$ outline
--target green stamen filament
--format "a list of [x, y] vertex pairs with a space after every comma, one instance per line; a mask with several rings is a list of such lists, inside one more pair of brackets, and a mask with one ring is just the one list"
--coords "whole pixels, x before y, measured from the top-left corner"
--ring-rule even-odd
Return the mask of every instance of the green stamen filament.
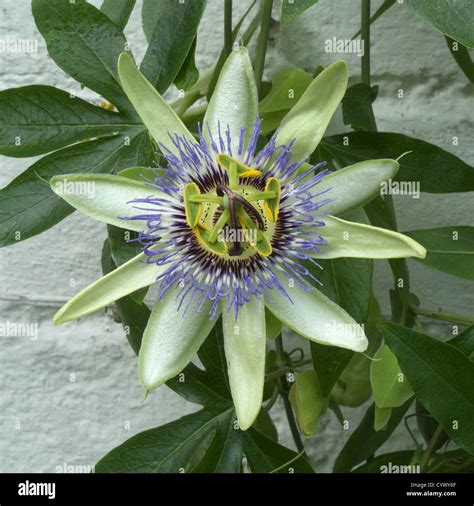
[[265, 200], [272, 199], [276, 198], [276, 192], [270, 191], [264, 191], [262, 192], [256, 192], [246, 196], [246, 200], [250, 202], [261, 200]]
[[200, 203], [204, 202], [209, 203], [214, 203], [223, 206], [223, 198], [216, 195], [210, 194], [201, 194], [199, 195], [193, 195], [189, 197], [189, 201], [195, 203]]
[[208, 237], [208, 241], [212, 244], [216, 242], [219, 233], [225, 226], [226, 225], [230, 218], [230, 213], [229, 209], [224, 209], [224, 210], [214, 226]]

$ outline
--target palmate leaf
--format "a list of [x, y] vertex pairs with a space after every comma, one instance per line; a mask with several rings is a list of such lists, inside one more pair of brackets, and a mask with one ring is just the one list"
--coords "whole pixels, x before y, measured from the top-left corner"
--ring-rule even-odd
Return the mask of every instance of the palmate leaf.
[[95, 469], [97, 473], [129, 472], [242, 472], [242, 457], [246, 458], [248, 466], [252, 472], [270, 472], [276, 470], [284, 472], [312, 472], [312, 468], [305, 459], [269, 438], [254, 427], [244, 432], [238, 428], [227, 380], [220, 321], [199, 350], [199, 357], [205, 369], [201, 369], [193, 364], [188, 365], [181, 374], [166, 383], [174, 391], [189, 401], [203, 405], [203, 409], [160, 427], [148, 430], [134, 436], [110, 452], [97, 463]]

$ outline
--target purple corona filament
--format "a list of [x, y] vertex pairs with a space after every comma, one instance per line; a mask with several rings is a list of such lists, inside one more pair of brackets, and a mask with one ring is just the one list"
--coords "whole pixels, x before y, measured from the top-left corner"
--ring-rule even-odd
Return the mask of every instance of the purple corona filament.
[[[319, 193], [313, 189], [329, 171], [314, 173], [327, 163], [320, 163], [300, 173], [303, 163], [291, 162], [291, 154], [294, 141], [287, 145], [276, 146], [275, 135], [257, 155], [257, 142], [261, 133], [261, 119], [253, 127], [246, 149], [243, 149], [247, 129], [241, 128], [237, 152], [232, 152], [232, 143], [229, 126], [223, 133], [219, 123], [217, 138], [213, 136], [208, 128], [210, 143], [205, 142], [200, 130], [200, 142], [192, 143], [182, 136], [168, 134], [175, 148], [174, 153], [161, 144], [163, 165], [157, 164], [156, 178], [146, 183], [151, 189], [150, 197], [129, 202], [138, 214], [123, 219], [146, 221], [147, 227], [136, 239], [142, 247], [148, 262], [165, 268], [157, 278], [158, 300], [162, 299], [171, 287], [176, 286], [179, 307], [186, 311], [192, 303], [199, 312], [206, 301], [211, 301], [210, 318], [214, 318], [220, 301], [227, 301], [227, 311], [233, 310], [237, 318], [239, 308], [252, 299], [264, 296], [271, 299], [271, 290], [276, 289], [283, 293], [291, 303], [291, 299], [275, 274], [283, 274], [304, 290], [312, 289], [312, 281], [320, 283], [302, 262], [308, 261], [321, 268], [309, 255], [322, 250], [320, 245], [329, 246], [318, 231], [324, 224], [321, 208], [331, 201], [323, 196], [328, 190]], [[272, 253], [263, 257], [256, 252], [245, 258], [219, 256], [199, 242], [193, 229], [187, 224], [183, 193], [186, 184], [195, 183], [203, 194], [214, 191], [218, 185], [229, 185], [228, 173], [217, 164], [216, 156], [223, 153], [228, 154], [248, 166], [260, 171], [261, 175], [245, 181], [257, 191], [264, 191], [269, 177], [277, 178], [281, 186], [279, 213], [271, 240]], [[153, 189], [160, 191], [154, 197]]]

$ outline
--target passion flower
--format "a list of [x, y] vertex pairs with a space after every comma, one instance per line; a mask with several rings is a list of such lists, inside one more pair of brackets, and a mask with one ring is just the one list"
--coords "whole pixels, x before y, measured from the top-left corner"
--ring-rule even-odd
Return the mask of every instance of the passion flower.
[[[221, 314], [231, 390], [241, 430], [250, 427], [258, 414], [263, 396], [266, 342], [265, 309], [302, 336], [314, 341], [362, 352], [368, 345], [363, 329], [344, 310], [317, 290], [318, 280], [307, 266], [321, 258], [353, 257], [370, 258], [425, 257], [425, 248], [402, 234], [334, 217], [367, 203], [379, 193], [381, 182], [395, 176], [399, 164], [393, 160], [370, 160], [329, 173], [321, 165], [307, 165], [306, 158], [314, 151], [347, 87], [347, 68], [344, 62], [336, 62], [321, 73], [285, 117], [279, 129], [262, 149], [257, 149], [261, 140], [256, 87], [247, 51], [239, 47], [232, 52], [224, 66], [205, 115], [200, 139], [195, 139], [126, 53], [121, 55], [118, 70], [123, 89], [161, 149], [161, 162], [154, 178], [144, 182], [113, 175], [63, 175], [51, 179], [52, 188], [73, 206], [100, 221], [136, 231], [144, 252], [79, 293], [55, 315], [55, 324], [80, 318], [136, 290], [155, 283], [158, 292], [139, 353], [139, 376], [146, 389], [153, 389], [177, 374], [191, 361]], [[93, 182], [93, 193], [63, 191]]]

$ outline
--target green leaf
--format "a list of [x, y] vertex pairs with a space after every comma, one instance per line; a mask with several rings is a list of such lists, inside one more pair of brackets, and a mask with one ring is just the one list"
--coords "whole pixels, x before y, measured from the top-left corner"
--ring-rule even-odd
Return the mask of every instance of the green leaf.
[[473, 12], [472, 2], [468, 0], [407, 0], [406, 3], [414, 12], [441, 32], [460, 42], [466, 46], [472, 48], [474, 47], [474, 36], [472, 28]]
[[171, 85], [178, 74], [190, 51], [205, 5], [205, 0], [187, 0], [176, 2], [157, 2], [153, 0], [144, 0], [142, 14], [149, 16], [145, 24], [149, 45], [139, 69], [161, 94]]
[[[375, 12], [375, 13], [370, 16], [370, 25], [374, 22], [383, 14], [394, 4], [395, 4], [396, 0], [384, 0], [384, 1], [380, 6]], [[360, 28], [352, 38], [351, 40], [352, 40], [356, 39], [360, 34], [361, 32]]]
[[210, 143], [208, 127], [216, 143], [219, 138], [219, 124], [223, 137], [228, 126], [230, 131], [231, 147], [234, 154], [238, 153], [241, 128], [246, 128], [243, 147], [244, 151], [252, 132], [253, 127], [258, 115], [258, 98], [254, 75], [247, 49], [243, 47], [239, 47], [231, 52], [223, 66], [206, 112], [203, 123], [203, 136], [206, 142]]
[[[400, 451], [392, 452], [377, 456], [366, 463], [358, 467], [351, 472], [355, 473], [390, 473], [389, 469], [395, 469], [394, 466], [409, 466], [412, 461], [414, 450], [406, 450]], [[411, 467], [406, 468], [412, 472]], [[400, 467], [397, 469], [400, 470]]]
[[365, 259], [339, 258], [337, 259], [319, 261], [318, 263], [323, 267], [317, 279], [322, 282], [321, 291], [342, 307], [359, 323], [364, 323], [367, 317], [372, 288], [372, 281], [373, 261]]
[[392, 411], [392, 408], [380, 407], [376, 404], [374, 414], [374, 430], [377, 432], [381, 430], [386, 426], [390, 419]]
[[381, 408], [392, 408], [400, 406], [413, 396], [413, 391], [403, 372], [401, 370], [396, 357], [387, 345], [383, 345], [374, 356], [374, 360], [371, 364], [370, 379], [376, 405]]
[[[99, 173], [110, 172], [140, 161], [145, 146], [141, 134], [135, 134], [129, 146], [125, 145], [122, 136], [109, 137], [85, 143], [80, 143], [62, 150], [57, 151], [40, 159], [0, 191], [0, 246], [5, 246], [29, 238], [46, 230], [59, 222], [74, 211], [72, 207], [54, 193], [47, 182], [51, 177], [65, 172], [72, 173], [89, 171]], [[145, 141], [149, 144], [147, 131]]]
[[[95, 473], [129, 473], [133, 472], [144, 473], [177, 473], [181, 471], [193, 472], [192, 463], [196, 464], [194, 457], [198, 451], [203, 458], [203, 447], [208, 446], [210, 440], [217, 438], [222, 442], [231, 429], [233, 415], [232, 409], [230, 408], [220, 413], [204, 410], [181, 418], [158, 428], [145, 431], [134, 436], [110, 452], [95, 465]], [[227, 458], [225, 463], [232, 462], [231, 469], [234, 473], [241, 465], [236, 466], [235, 460]]]
[[190, 49], [175, 79], [174, 83], [178, 89], [186, 91], [190, 90], [199, 79], [199, 72], [195, 64], [195, 53], [197, 40], [195, 36], [195, 38]]
[[107, 229], [112, 258], [116, 266], [120, 266], [135, 257], [142, 252], [142, 248], [138, 242], [134, 241], [137, 235], [134, 231], [128, 230], [110, 225], [107, 225]]
[[320, 252], [310, 252], [310, 256], [317, 259], [347, 257], [381, 259], [411, 257], [424, 258], [426, 252], [424, 247], [409, 237], [395, 231], [369, 225], [352, 222], [331, 216], [327, 216], [323, 218], [325, 225], [321, 229], [320, 235], [327, 241], [327, 245], [322, 243]]
[[322, 345], [317, 343], [311, 343], [311, 353], [314, 368], [317, 374], [323, 396], [328, 396], [331, 392], [337, 380], [346, 367], [353, 355], [352, 351], [333, 346]]
[[265, 311], [265, 319], [266, 335], [267, 339], [273, 340], [281, 333], [282, 325], [280, 321], [267, 309]]
[[447, 36], [445, 38], [449, 49], [453, 57], [460, 68], [469, 80], [474, 84], [474, 63], [472, 60], [468, 50], [465, 46]]
[[262, 114], [279, 111], [287, 111], [293, 107], [303, 94], [312, 81], [311, 75], [302, 69], [297, 67], [288, 67], [279, 71], [273, 76], [272, 81], [271, 90], [259, 104], [259, 112]]
[[252, 472], [270, 472], [282, 466], [281, 472], [288, 472], [288, 467], [293, 468], [294, 472], [313, 472], [304, 459], [300, 458], [285, 466], [289, 462], [296, 457], [295, 453], [276, 443], [253, 428], [244, 433], [234, 428], [234, 415], [231, 407], [221, 412], [202, 410], [160, 427], [137, 434], [110, 452], [95, 465], [96, 473], [122, 473], [139, 472], [143, 473], [212, 472], [241, 472], [241, 458], [245, 456]]
[[371, 87], [364, 83], [356, 83], [348, 88], [342, 102], [343, 121], [345, 125], [349, 125], [356, 130], [372, 130], [374, 120], [372, 108], [372, 104], [376, 98], [378, 91], [378, 86]]
[[234, 311], [226, 312], [226, 303], [223, 307], [223, 328], [225, 353], [227, 360], [230, 387], [239, 423], [242, 430], [248, 429], [254, 422], [260, 410], [262, 402], [265, 372], [266, 331], [265, 326], [265, 309], [263, 297], [259, 299], [254, 299], [247, 303], [240, 309], [236, 318]]
[[316, 431], [317, 422], [322, 414], [327, 410], [328, 404], [328, 399], [322, 394], [318, 379], [314, 370], [308, 370], [295, 374], [295, 381], [292, 385], [289, 393], [289, 397], [299, 426], [304, 435], [308, 437], [313, 435]]
[[[444, 193], [474, 191], [474, 169], [454, 155], [430, 143], [401, 134], [385, 132], [367, 132], [357, 131], [324, 138], [322, 142], [323, 147], [342, 165], [349, 165], [364, 160], [379, 158], [391, 158], [396, 159], [405, 152], [412, 151], [399, 159], [400, 169], [394, 181], [420, 182], [419, 191], [431, 193]], [[407, 186], [404, 188], [400, 186], [399, 190], [409, 190], [416, 195], [416, 188]], [[449, 178], [446, 177], [446, 167], [449, 167]]]
[[129, 19], [136, 2], [135, 0], [104, 0], [100, 9], [119, 29], [123, 31]]
[[92, 218], [118, 227], [133, 230], [138, 232], [147, 229], [146, 220], [128, 220], [127, 217], [142, 215], [143, 211], [135, 208], [141, 205], [131, 202], [136, 199], [145, 199], [150, 196], [161, 197], [159, 190], [150, 187], [141, 182], [118, 176], [106, 174], [65, 174], [58, 176], [54, 176], [49, 180], [52, 190], [71, 205]]
[[417, 230], [405, 232], [405, 234], [419, 242], [426, 248], [427, 252], [426, 258], [417, 260], [427, 266], [452, 275], [470, 280], [474, 280], [474, 227], [460, 226], [451, 226], [432, 229]]
[[334, 467], [334, 473], [341, 473], [348, 472], [355, 466], [363, 462], [372, 457], [375, 453], [390, 437], [404, 416], [406, 412], [412, 403], [412, 400], [408, 400], [405, 404], [392, 410], [392, 415], [384, 431], [375, 431], [374, 426], [375, 403], [370, 406], [359, 425], [352, 433], [345, 445], [337, 457]]
[[50, 86], [33, 85], [17, 88], [13, 88], [0, 92], [0, 154], [15, 157], [26, 157], [40, 155], [69, 145], [79, 141], [89, 140], [94, 137], [101, 137], [115, 133], [122, 132], [131, 127], [140, 127], [140, 125], [131, 125], [124, 122], [120, 115], [92, 105], [79, 98], [72, 97], [66, 92]]
[[316, 4], [318, 0], [282, 0], [281, 5], [281, 22], [282, 26], [287, 26], [293, 22], [307, 9], [312, 6]]
[[92, 5], [82, 0], [71, 2], [60, 0], [32, 0], [32, 11], [38, 29], [45, 39], [49, 54], [59, 67], [83, 85], [95, 91], [107, 99], [120, 110], [133, 111], [119, 83], [116, 67], [119, 54], [125, 50], [127, 42], [121, 30], [103, 13]]
[[[421, 402], [417, 400], [415, 405], [416, 407], [416, 416], [418, 428], [425, 441], [428, 446], [439, 424], [436, 420], [428, 411], [422, 404]], [[449, 437], [444, 429], [441, 434], [437, 438], [435, 443], [433, 447], [433, 452], [439, 449], [448, 441]]]
[[345, 61], [337, 61], [321, 72], [312, 82], [295, 105], [283, 119], [276, 135], [276, 145], [287, 144], [296, 138], [292, 151], [292, 161], [301, 161], [310, 155], [317, 147], [332, 117], [345, 93], [348, 79], [348, 70]]
[[[141, 344], [142, 337], [144, 332], [150, 315], [150, 311], [144, 303], [134, 301], [129, 295], [120, 299], [116, 300], [114, 304], [129, 343], [136, 354], [138, 354]], [[117, 268], [111, 256], [111, 248], [108, 238], [104, 243], [102, 254], [102, 269], [105, 276]]]
[[190, 142], [194, 144], [194, 138], [185, 126], [181, 120], [148, 80], [141, 73], [136, 66], [132, 58], [127, 53], [121, 53], [118, 64], [118, 71], [121, 83], [125, 92], [150, 133], [157, 143], [161, 143], [176, 155], [177, 149], [167, 134], [177, 134], [182, 136]]
[[157, 172], [160, 173], [160, 169], [153, 169], [146, 167], [130, 167], [125, 169], [124, 169], [117, 173], [118, 176], [125, 177], [138, 181], [146, 183], [150, 180], [153, 181], [157, 178]]
[[267, 411], [261, 410], [254, 424], [254, 428], [261, 433], [273, 441], [278, 442], [278, 432], [275, 425]]
[[283, 110], [279, 111], [265, 113], [262, 114], [262, 122], [261, 126], [262, 130], [262, 135], [266, 136], [271, 133], [275, 131], [279, 126], [282, 120], [285, 116], [289, 110]]
[[[370, 360], [363, 354], [354, 354], [350, 360], [346, 367], [338, 378], [336, 383], [331, 393], [331, 398], [339, 405], [351, 407], [357, 407], [361, 405], [369, 399], [372, 393], [369, 376], [370, 374]], [[371, 353], [370, 348], [366, 352]]]
[[443, 426], [453, 441], [470, 453], [474, 453], [474, 434], [472, 430], [472, 421], [474, 417], [474, 364], [460, 351], [451, 345], [440, 342], [426, 335], [413, 331], [392, 323], [385, 322], [378, 325], [387, 343], [396, 356], [414, 391], [416, 397], [426, 408]]
[[448, 341], [451, 345], [457, 348], [472, 360], [474, 360], [474, 324], [463, 331], [462, 333]]

